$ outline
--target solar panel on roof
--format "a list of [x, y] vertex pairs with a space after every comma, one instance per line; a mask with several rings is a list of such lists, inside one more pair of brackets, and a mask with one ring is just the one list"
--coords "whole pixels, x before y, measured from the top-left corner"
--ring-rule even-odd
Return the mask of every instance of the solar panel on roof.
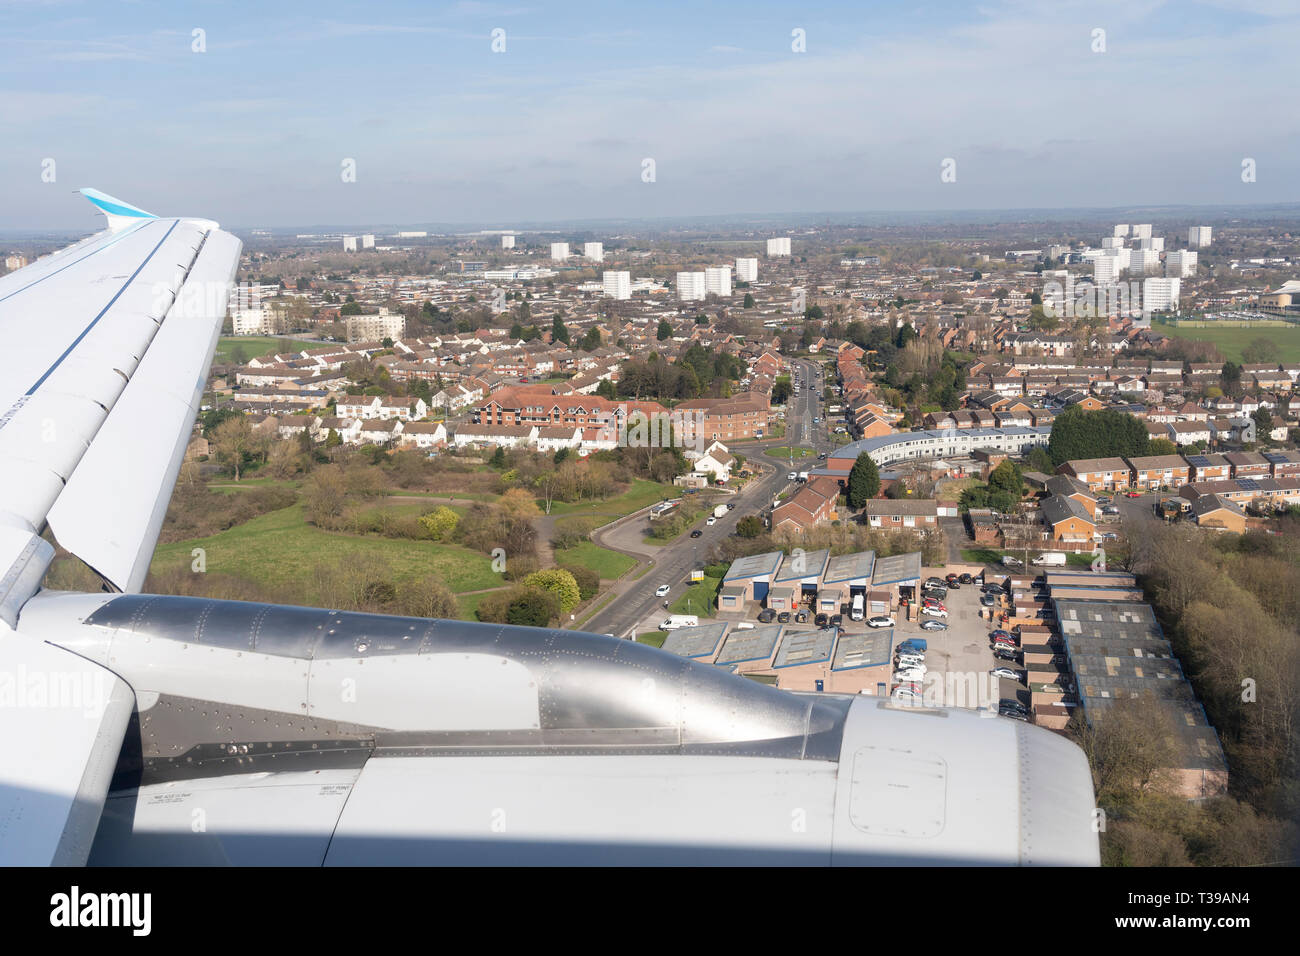
[[1186, 459], [1190, 464], [1196, 467], [1205, 467], [1209, 465], [1209, 461], [1206, 456], [1198, 455], [1190, 456]]
[[1238, 485], [1241, 490], [1253, 491], [1259, 489], [1259, 485], [1255, 478], [1242, 478], [1238, 480]]
[[1284, 463], [1288, 460], [1287, 456], [1276, 452], [1264, 452], [1263, 457], [1271, 463]]

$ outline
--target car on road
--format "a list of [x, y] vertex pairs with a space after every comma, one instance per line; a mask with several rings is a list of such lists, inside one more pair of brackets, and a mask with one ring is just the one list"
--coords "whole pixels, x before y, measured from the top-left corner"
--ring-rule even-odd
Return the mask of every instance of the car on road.
[[826, 628], [829, 624], [829, 615], [822, 613], [818, 613], [814, 619], [814, 625], [818, 628]]
[[657, 597], [662, 597], [666, 595], [671, 591], [671, 584], [663, 584], [657, 588], [655, 593]]
[[819, 460], [825, 460], [827, 457], [827, 453], [821, 453], [817, 456]]
[[920, 628], [929, 631], [940, 631], [948, 629], [948, 624], [943, 621], [935, 619], [929, 619], [920, 623]]
[[784, 624], [789, 623], [791, 619], [791, 613], [787, 611], [782, 611], [777, 616], [777, 623]]
[[759, 622], [764, 624], [771, 623], [776, 617], [776, 613], [773, 609], [768, 608], [761, 610], [758, 616]]
[[1020, 676], [1019, 672], [1008, 667], [996, 667], [989, 671], [990, 675], [1002, 678], [1010, 679], [1020, 681]]
[[735, 509], [736, 505], [734, 502], [727, 502], [726, 507], [729, 511]]
[[787, 474], [787, 480], [793, 481], [798, 479], [797, 473], [792, 471]]
[[692, 538], [698, 538], [702, 536], [703, 532], [702, 530], [697, 528], [691, 531], [690, 536]]
[[948, 611], [944, 608], [936, 606], [929, 606], [921, 608], [921, 614], [936, 617], [944, 618], [948, 617]]
[[716, 522], [716, 518], [711, 515], [706, 519], [706, 526], [713, 526]]
[[1141, 497], [1142, 492], [1134, 491], [1125, 492], [1125, 496], [1129, 498], [1136, 498]]
[[873, 628], [894, 627], [896, 622], [893, 617], [889, 615], [880, 615], [869, 618], [867, 622], [868, 626]]

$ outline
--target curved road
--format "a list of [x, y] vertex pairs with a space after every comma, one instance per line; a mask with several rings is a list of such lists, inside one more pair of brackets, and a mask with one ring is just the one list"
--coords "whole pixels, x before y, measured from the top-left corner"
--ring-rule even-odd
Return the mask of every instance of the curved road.
[[[619, 582], [612, 588], [616, 596], [609, 604], [582, 625], [582, 630], [624, 637], [656, 629], [665, 616], [663, 601], [674, 602], [688, 583], [689, 571], [702, 565], [714, 546], [733, 533], [741, 517], [763, 511], [777, 494], [794, 484], [787, 477], [789, 470], [807, 470], [818, 462], [814, 456], [796, 460], [792, 469], [788, 459], [768, 456], [766, 449], [791, 446], [811, 448], [814, 454], [833, 450], [824, 422], [815, 426], [811, 419], [819, 414], [823, 384], [820, 364], [805, 360], [791, 360], [800, 381], [812, 380], [812, 388], [802, 388], [788, 410], [786, 438], [779, 440], [739, 443], [728, 447], [752, 460], [766, 472], [733, 497], [718, 498], [719, 502], [734, 501], [737, 506], [711, 526], [702, 526], [703, 536], [692, 540], [687, 532], [668, 545], [655, 547], [642, 542], [648, 523], [644, 510], [610, 525], [592, 536], [596, 544], [652, 563], [651, 570], [636, 579]], [[664, 583], [673, 587], [666, 599], [656, 597], [655, 590]]]

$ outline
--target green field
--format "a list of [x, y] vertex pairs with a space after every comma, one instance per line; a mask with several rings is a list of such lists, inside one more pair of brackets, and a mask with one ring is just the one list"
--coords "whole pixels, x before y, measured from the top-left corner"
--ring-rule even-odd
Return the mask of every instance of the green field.
[[[777, 447], [766, 450], [766, 454], [774, 457], [783, 458], [789, 460], [791, 456], [791, 449], [788, 447]], [[793, 458], [800, 459], [813, 456], [814, 450], [807, 448], [797, 447], [793, 449]]]
[[[621, 495], [604, 500], [572, 503], [553, 501], [550, 514], [554, 516], [581, 514], [592, 514], [621, 517], [662, 500], [681, 496], [681, 489], [669, 484], [664, 484], [642, 479], [635, 479], [627, 491]], [[539, 507], [545, 508], [545, 500], [539, 500]]]
[[669, 614], [693, 614], [702, 617], [713, 617], [716, 611], [716, 597], [722, 583], [721, 579], [706, 576], [703, 580], [692, 584], [670, 605]]
[[1264, 339], [1277, 344], [1279, 351], [1279, 362], [1300, 362], [1300, 326], [1249, 328], [1202, 328], [1178, 327], [1153, 321], [1152, 330], [1169, 336], [1206, 341], [1215, 345], [1227, 361], [1242, 362], [1241, 349], [1256, 339]]
[[588, 541], [571, 548], [554, 551], [556, 565], [571, 564], [588, 568], [600, 574], [603, 579], [616, 579], [637, 563], [635, 559], [627, 555], [600, 547]]
[[281, 343], [287, 342], [293, 350], [303, 350], [319, 348], [329, 344], [317, 341], [289, 339], [281, 337], [257, 336], [224, 336], [219, 339], [214, 359], [216, 363], [228, 362], [237, 345], [242, 347], [245, 360], [255, 358], [281, 350]]
[[223, 572], [279, 587], [310, 580], [315, 568], [322, 562], [333, 563], [369, 554], [388, 561], [398, 582], [426, 575], [436, 576], [455, 592], [501, 587], [502, 577], [491, 570], [490, 557], [457, 545], [329, 532], [306, 524], [301, 503], [259, 517], [209, 537], [159, 545], [154, 556], [151, 569], [157, 572], [192, 563], [192, 548], [205, 548], [208, 570]]
[[661, 648], [667, 636], [667, 632], [663, 631], [654, 631], [637, 635], [637, 642], [648, 644], [657, 648]]

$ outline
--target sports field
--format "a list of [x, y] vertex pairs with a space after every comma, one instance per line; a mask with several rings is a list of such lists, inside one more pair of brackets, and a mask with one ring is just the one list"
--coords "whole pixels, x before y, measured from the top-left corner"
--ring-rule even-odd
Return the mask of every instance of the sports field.
[[1239, 363], [1243, 361], [1241, 350], [1256, 339], [1264, 339], [1278, 345], [1278, 362], [1300, 362], [1300, 326], [1245, 328], [1241, 327], [1209, 328], [1176, 327], [1168, 324], [1152, 322], [1152, 330], [1169, 336], [1209, 342], [1216, 346], [1225, 359]]

